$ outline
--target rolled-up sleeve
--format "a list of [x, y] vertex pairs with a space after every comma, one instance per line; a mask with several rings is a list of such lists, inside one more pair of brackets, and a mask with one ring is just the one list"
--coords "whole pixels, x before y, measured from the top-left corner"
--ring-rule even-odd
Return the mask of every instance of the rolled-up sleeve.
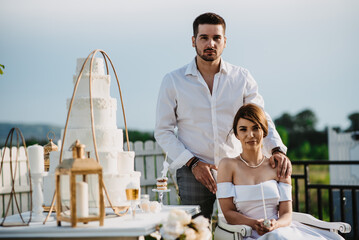
[[186, 149], [182, 142], [179, 141], [175, 133], [175, 129], [177, 126], [176, 110], [177, 106], [177, 96], [175, 87], [173, 83], [173, 80], [168, 73], [164, 78], [162, 82], [158, 96], [156, 114], [156, 123], [154, 135], [156, 140], [163, 150], [168, 153], [168, 155], [173, 161], [170, 165], [170, 169], [176, 169], [186, 164], [189, 159], [193, 157], [192, 153]]

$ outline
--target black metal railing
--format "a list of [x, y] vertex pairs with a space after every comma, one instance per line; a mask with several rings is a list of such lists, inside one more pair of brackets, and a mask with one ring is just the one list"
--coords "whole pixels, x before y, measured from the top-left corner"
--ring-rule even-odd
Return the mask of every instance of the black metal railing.
[[[302, 173], [292, 173], [293, 189], [293, 207], [294, 211], [310, 213], [311, 214], [322, 220], [337, 221], [345, 222], [349, 223], [352, 227], [351, 233], [345, 235], [345, 239], [359, 239], [358, 213], [359, 185], [335, 185], [316, 183], [310, 183], [310, 166], [317, 165], [355, 165], [359, 166], [359, 161], [339, 161], [317, 160], [312, 160], [308, 161], [292, 161], [292, 166], [303, 166]], [[328, 216], [324, 217], [323, 209]], [[303, 204], [303, 196], [300, 194], [304, 194], [304, 207]], [[329, 206], [326, 209], [325, 206]], [[304, 186], [304, 192], [303, 189], [303, 184]]]

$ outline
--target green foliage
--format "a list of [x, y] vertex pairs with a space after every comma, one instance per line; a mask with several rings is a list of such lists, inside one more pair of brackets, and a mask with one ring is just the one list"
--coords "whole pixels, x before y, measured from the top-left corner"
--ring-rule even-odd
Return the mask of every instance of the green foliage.
[[282, 116], [274, 120], [274, 121], [278, 129], [278, 126], [285, 128], [288, 131], [292, 131], [290, 130], [294, 129], [294, 121], [292, 116], [288, 113], [283, 113]]
[[289, 137], [288, 132], [285, 127], [279, 125], [279, 126], [276, 127], [276, 129], [278, 132], [284, 144], [287, 146], [289, 142]]
[[3, 70], [1, 69], [5, 69], [5, 66], [0, 64], [0, 74], [3, 74]]
[[292, 117], [289, 113], [285, 113], [277, 119], [274, 120], [277, 130], [282, 138], [283, 142], [288, 148], [288, 157], [293, 160], [311, 160], [328, 159], [327, 134], [327, 130], [319, 131], [316, 130], [317, 117], [315, 116], [314, 112], [308, 109], [306, 109], [293, 116]]
[[311, 150], [311, 145], [308, 141], [304, 141], [299, 147], [299, 152], [301, 153], [302, 157], [302, 159], [307, 160], [305, 159], [309, 159], [309, 157]]
[[[136, 130], [128, 130], [129, 137], [129, 141], [133, 142], [137, 141], [141, 141], [144, 142], [150, 140], [155, 141], [154, 134], [153, 132], [143, 132]], [[125, 140], [126, 142], [126, 139]]]
[[359, 131], [359, 112], [355, 113], [353, 113], [348, 116], [348, 117], [351, 122], [351, 126], [345, 131]]
[[294, 117], [294, 130], [300, 132], [315, 131], [315, 126], [317, 122], [317, 119], [313, 111], [307, 109], [300, 112]]

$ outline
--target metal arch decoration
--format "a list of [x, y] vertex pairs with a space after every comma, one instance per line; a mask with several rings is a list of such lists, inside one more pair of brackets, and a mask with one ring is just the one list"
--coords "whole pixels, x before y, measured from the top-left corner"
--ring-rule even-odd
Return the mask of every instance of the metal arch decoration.
[[[32, 217], [32, 209], [33, 205], [32, 198], [32, 185], [30, 168], [28, 156], [27, 151], [26, 143], [22, 133], [19, 128], [14, 127], [10, 130], [5, 142], [4, 153], [3, 151], [2, 158], [0, 168], [0, 175], [4, 172], [3, 166], [5, 154], [7, 147], [8, 141], [10, 145], [10, 162], [11, 188], [10, 197], [6, 208], [6, 212], [4, 217], [0, 225], [1, 226], [28, 226], [31, 221]], [[19, 151], [20, 145], [19, 139], [20, 137], [25, 150], [26, 162], [28, 172], [30, 191], [30, 216], [28, 221], [26, 223], [25, 221], [21, 213], [21, 212], [16, 195], [15, 186], [15, 180], [17, 171]], [[10, 208], [11, 204], [13, 197], [22, 223], [7, 224], [5, 221]], [[14, 132], [16, 132], [16, 136], [17, 144], [16, 143], [17, 151], [15, 163], [15, 171], [13, 171], [12, 156], [12, 145]]]
[[[77, 88], [81, 79], [84, 69], [89, 59], [91, 58], [90, 66], [89, 79], [89, 96], [90, 104], [91, 126], [95, 154], [97, 162], [99, 162], [99, 158], [97, 148], [96, 137], [95, 133], [94, 120], [93, 106], [92, 95], [92, 74], [93, 62], [96, 54], [99, 52], [101, 53], [104, 59], [106, 67], [107, 75], [109, 75], [109, 69], [107, 59], [110, 63], [114, 74], [115, 75], [119, 91], [124, 121], [126, 136], [128, 150], [130, 151], [128, 132], [126, 119], [124, 106], [121, 89], [117, 74], [114, 66], [111, 60], [106, 52], [100, 49], [96, 49], [91, 52], [86, 59], [83, 64], [74, 87], [72, 97], [70, 102], [63, 135], [63, 144], [61, 144], [61, 148], [59, 162], [60, 164], [62, 161], [63, 149], [67, 131], [68, 124], [73, 103], [76, 94]], [[102, 185], [109, 203], [116, 215], [120, 216], [124, 215], [119, 213], [118, 209], [114, 208], [109, 197], [104, 181], [102, 181]], [[53, 197], [50, 209], [46, 218], [43, 223], [45, 224], [47, 220], [52, 213], [56, 197], [56, 192], [55, 190]]]

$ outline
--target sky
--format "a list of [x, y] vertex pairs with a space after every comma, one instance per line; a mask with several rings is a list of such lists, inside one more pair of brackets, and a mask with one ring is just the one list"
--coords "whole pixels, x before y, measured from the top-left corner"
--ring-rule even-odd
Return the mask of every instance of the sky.
[[[349, 127], [348, 115], [359, 111], [359, 0], [230, 0], [226, 1], [199, 0], [195, 1], [177, 0], [0, 0], [0, 64], [5, 65], [4, 74], [0, 76], [0, 122], [53, 124], [61, 127], [65, 125], [67, 112], [66, 100], [72, 96], [76, 59], [86, 57], [93, 49], [102, 49], [108, 54], [115, 66], [121, 86], [124, 102], [128, 128], [149, 131], [154, 130], [157, 96], [162, 79], [165, 74], [189, 63], [196, 56], [191, 42], [193, 19], [205, 12], [214, 12], [222, 16], [227, 22], [227, 46], [222, 56], [225, 61], [247, 68], [257, 81], [260, 93], [264, 98], [266, 111], [275, 119], [285, 112], [294, 115], [305, 109], [313, 110], [318, 119], [317, 128], [339, 126], [344, 129]], [[111, 78], [111, 96], [119, 99], [115, 77]], [[123, 118], [118, 101], [117, 123], [119, 127], [123, 127]]]

